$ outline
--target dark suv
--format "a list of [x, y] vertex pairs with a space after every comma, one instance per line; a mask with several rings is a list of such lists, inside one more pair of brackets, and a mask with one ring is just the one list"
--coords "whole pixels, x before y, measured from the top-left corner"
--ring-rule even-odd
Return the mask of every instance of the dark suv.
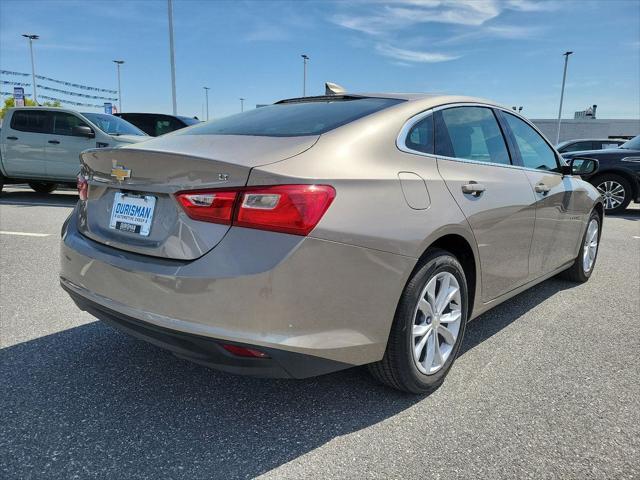
[[569, 140], [562, 142], [556, 146], [557, 151], [562, 154], [576, 151], [597, 150], [616, 148], [627, 141], [623, 139], [575, 139], [573, 140]]
[[147, 113], [128, 113], [115, 113], [114, 115], [118, 116], [131, 123], [151, 136], [159, 136], [189, 126], [200, 123], [200, 119], [181, 116], [177, 116], [165, 114]]
[[625, 210], [631, 201], [640, 203], [640, 134], [617, 148], [598, 150], [577, 151], [563, 154], [565, 159], [581, 156], [598, 159], [600, 166], [596, 174], [582, 177], [595, 186], [603, 196], [606, 214], [617, 213]]

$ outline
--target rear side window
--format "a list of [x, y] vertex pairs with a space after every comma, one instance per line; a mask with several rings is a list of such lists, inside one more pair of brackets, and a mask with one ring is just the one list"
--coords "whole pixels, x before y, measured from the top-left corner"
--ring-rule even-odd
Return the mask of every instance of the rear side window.
[[524, 167], [541, 170], [558, 171], [558, 165], [556, 155], [553, 150], [540, 135], [534, 129], [521, 119], [505, 112], [504, 116], [515, 139]]
[[440, 155], [489, 163], [510, 164], [510, 157], [500, 128], [492, 110], [484, 107], [454, 107], [436, 113], [436, 137], [435, 154]]
[[44, 133], [49, 133], [49, 111], [27, 110], [22, 111], [17, 109], [13, 114], [10, 126], [11, 129], [25, 132]]
[[405, 144], [407, 148], [425, 153], [434, 153], [434, 129], [433, 116], [429, 115], [421, 120], [412, 127], [407, 135]]
[[70, 136], [73, 135], [73, 128], [77, 126], [89, 126], [80, 119], [74, 115], [68, 113], [62, 112], [52, 112], [52, 126], [53, 134], [60, 135], [66, 135]]
[[290, 102], [277, 104], [259, 108], [221, 119], [201, 124], [185, 131], [177, 131], [176, 135], [196, 135], [201, 134], [266, 136], [281, 137], [319, 135], [368, 115], [402, 102], [404, 100], [381, 98], [360, 98], [354, 97]]

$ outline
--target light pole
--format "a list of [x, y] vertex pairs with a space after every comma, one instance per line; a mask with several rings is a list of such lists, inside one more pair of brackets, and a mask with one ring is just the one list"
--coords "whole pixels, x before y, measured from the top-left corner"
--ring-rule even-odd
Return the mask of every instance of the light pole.
[[169, 34], [170, 60], [171, 71], [172, 93], [172, 101], [173, 115], [177, 115], [176, 87], [175, 72], [175, 64], [174, 45], [173, 22], [173, 17], [172, 0], [168, 0], [168, 12]]
[[245, 111], [244, 110], [244, 102], [245, 98], [241, 98], [243, 97], [239, 98], [241, 105], [241, 112]]
[[560, 134], [561, 116], [562, 112], [563, 100], [565, 85], [567, 69], [569, 55], [573, 54], [573, 51], [568, 51], [563, 54], [565, 56], [563, 76], [560, 101], [558, 117], [557, 126], [556, 144], [560, 143], [559, 142]]
[[210, 89], [210, 87], [206, 87], [206, 86], [202, 88], [205, 90], [206, 112], [206, 119], [208, 122], [209, 118], [209, 103], [208, 92]]
[[118, 104], [119, 102], [118, 111], [122, 112], [121, 91], [120, 69], [120, 66], [125, 63], [123, 60], [113, 60], [117, 67], [117, 71], [118, 91]]
[[306, 97], [306, 87], [307, 67], [307, 63], [309, 59], [309, 57], [305, 54], [300, 55], [303, 59], [303, 97]]
[[33, 47], [33, 40], [38, 40], [40, 36], [33, 34], [23, 34], [22, 36], [29, 39], [30, 54], [31, 60], [32, 72], [33, 94], [33, 99], [37, 106], [38, 105], [36, 89], [35, 66], [34, 62]]

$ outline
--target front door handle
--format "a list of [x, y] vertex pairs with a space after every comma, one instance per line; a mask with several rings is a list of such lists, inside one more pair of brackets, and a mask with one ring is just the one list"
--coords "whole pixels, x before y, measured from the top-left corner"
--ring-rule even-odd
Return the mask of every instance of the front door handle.
[[48, 143], [53, 144], [60, 144], [60, 141], [56, 140], [49, 140]]
[[545, 195], [550, 191], [550, 187], [541, 182], [537, 184], [536, 184], [534, 188], [536, 192]]
[[18, 140], [18, 137], [12, 136], [7, 137], [8, 140]]
[[473, 181], [466, 184], [463, 184], [461, 188], [463, 193], [472, 195], [476, 196], [480, 196], [486, 189], [484, 185]]

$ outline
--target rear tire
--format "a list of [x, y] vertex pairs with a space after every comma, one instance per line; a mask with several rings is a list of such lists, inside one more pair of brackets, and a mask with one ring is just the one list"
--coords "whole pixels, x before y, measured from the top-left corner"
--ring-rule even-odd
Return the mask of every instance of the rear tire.
[[407, 284], [400, 300], [389, 336], [386, 350], [382, 360], [369, 365], [369, 369], [373, 376], [383, 383], [396, 389], [417, 394], [431, 393], [440, 386], [455, 360], [463, 340], [467, 319], [468, 303], [467, 283], [463, 268], [455, 257], [445, 250], [432, 250], [419, 265]]
[[35, 192], [45, 194], [51, 193], [59, 187], [56, 183], [44, 182], [33, 182], [28, 184]]
[[590, 181], [598, 190], [604, 199], [605, 214], [614, 214], [619, 213], [625, 210], [631, 201], [632, 193], [631, 186], [627, 179], [620, 175], [612, 173], [608, 173], [598, 176]]
[[[598, 213], [594, 210], [591, 214], [582, 238], [581, 247], [577, 256], [572, 266], [568, 269], [560, 274], [561, 277], [573, 282], [582, 283], [588, 281], [595, 267], [599, 245], [602, 221]], [[596, 227], [595, 233], [593, 230], [595, 223]]]

